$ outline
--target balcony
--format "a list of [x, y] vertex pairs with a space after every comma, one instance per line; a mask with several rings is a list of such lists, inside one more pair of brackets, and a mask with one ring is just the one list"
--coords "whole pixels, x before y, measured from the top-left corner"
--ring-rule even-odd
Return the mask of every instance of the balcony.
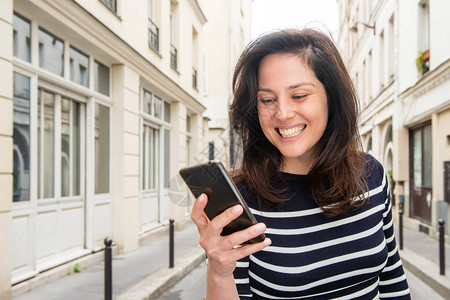
[[149, 47], [159, 53], [159, 28], [153, 23], [151, 19], [148, 19], [148, 27], [149, 33], [148, 39]]

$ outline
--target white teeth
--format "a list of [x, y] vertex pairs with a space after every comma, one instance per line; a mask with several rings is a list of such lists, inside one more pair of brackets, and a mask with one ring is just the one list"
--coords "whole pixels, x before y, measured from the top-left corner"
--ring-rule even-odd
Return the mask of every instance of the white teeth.
[[280, 134], [283, 138], [287, 138], [296, 136], [300, 134], [306, 127], [306, 125], [304, 125], [300, 127], [291, 128], [287, 129], [283, 129], [279, 128], [278, 130]]

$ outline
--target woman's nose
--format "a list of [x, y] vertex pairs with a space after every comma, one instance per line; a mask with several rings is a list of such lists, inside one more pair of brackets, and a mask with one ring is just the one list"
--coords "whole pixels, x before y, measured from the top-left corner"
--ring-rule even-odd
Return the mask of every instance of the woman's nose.
[[277, 104], [277, 115], [278, 119], [282, 120], [292, 118], [295, 114], [293, 106], [288, 99], [279, 99], [278, 103]]

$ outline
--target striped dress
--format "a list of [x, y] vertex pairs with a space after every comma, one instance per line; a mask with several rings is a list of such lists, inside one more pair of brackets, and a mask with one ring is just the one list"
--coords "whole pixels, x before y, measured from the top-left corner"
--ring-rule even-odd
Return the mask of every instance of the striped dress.
[[283, 173], [283, 177], [294, 191], [296, 195], [277, 209], [260, 208], [255, 200], [250, 195], [244, 183], [237, 183], [238, 188], [258, 221], [266, 224], [267, 228], [266, 235], [272, 240], [272, 244], [263, 250], [238, 261], [234, 274], [235, 282], [241, 299], [372, 299], [384, 298], [410, 299], [409, 289], [395, 242], [393, 224], [387, 179], [382, 164], [368, 156], [372, 171], [367, 180], [369, 191], [369, 198], [365, 204], [346, 213], [333, 217], [325, 217], [316, 203], [306, 192], [306, 176]]

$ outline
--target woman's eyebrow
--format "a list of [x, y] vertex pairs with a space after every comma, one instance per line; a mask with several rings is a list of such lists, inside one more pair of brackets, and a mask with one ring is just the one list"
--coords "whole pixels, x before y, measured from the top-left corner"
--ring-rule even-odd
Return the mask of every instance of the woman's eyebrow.
[[288, 87], [288, 90], [290, 90], [304, 86], [309, 86], [307, 85], [311, 86], [316, 87], [316, 85], [312, 83], [308, 82], [303, 82], [299, 83], [292, 85]]

